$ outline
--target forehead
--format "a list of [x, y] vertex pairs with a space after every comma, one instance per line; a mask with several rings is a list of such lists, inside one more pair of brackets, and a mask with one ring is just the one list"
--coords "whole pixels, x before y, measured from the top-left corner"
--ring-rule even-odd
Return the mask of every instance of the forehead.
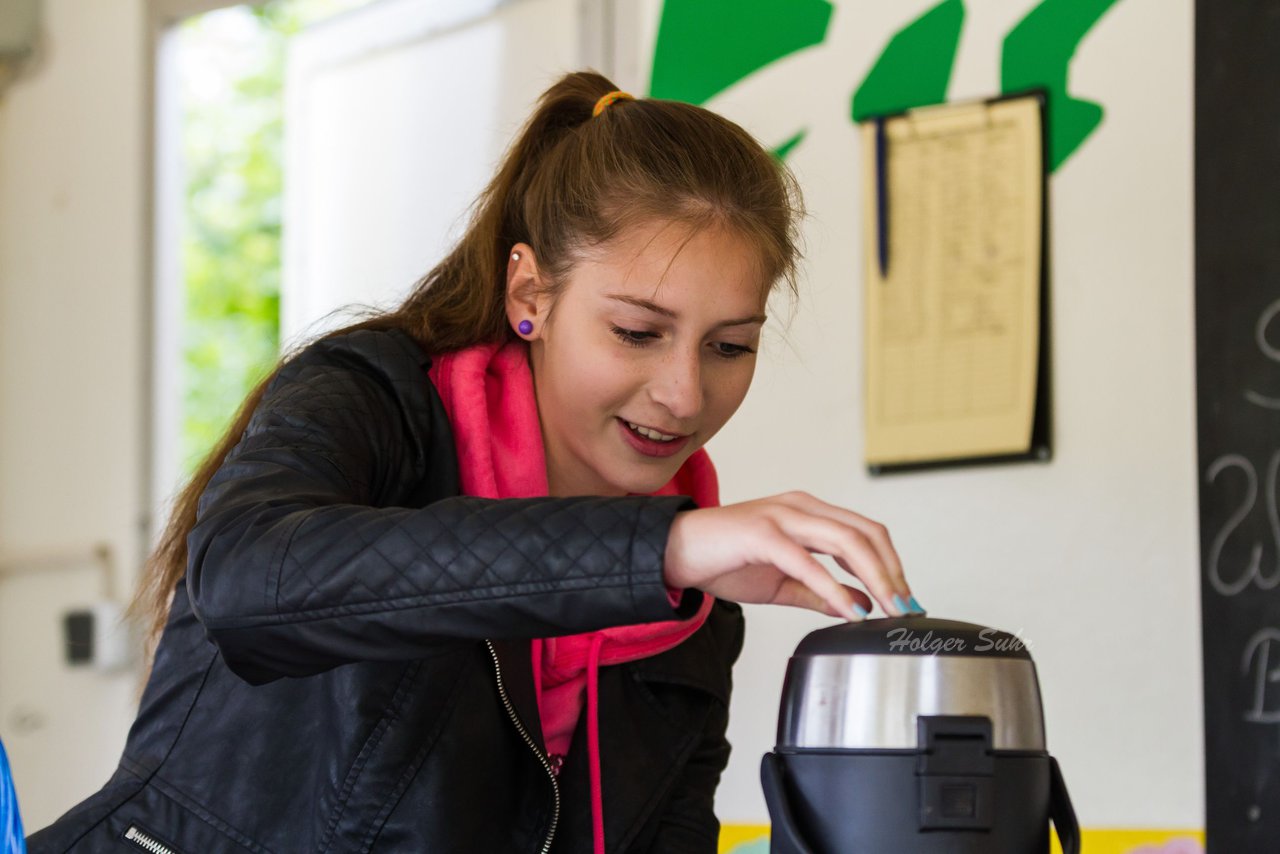
[[743, 235], [718, 224], [694, 230], [685, 224], [668, 221], [656, 221], [630, 228], [613, 240], [592, 248], [574, 270], [598, 294], [621, 292], [650, 299], [665, 297], [669, 300], [700, 296], [737, 301], [762, 301], [764, 296], [761, 280], [759, 250]]

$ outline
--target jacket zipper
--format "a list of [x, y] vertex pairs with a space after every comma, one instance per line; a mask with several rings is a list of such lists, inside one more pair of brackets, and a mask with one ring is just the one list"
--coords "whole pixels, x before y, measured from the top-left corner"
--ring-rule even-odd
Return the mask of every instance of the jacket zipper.
[[143, 832], [135, 825], [130, 825], [125, 834], [125, 838], [152, 854], [177, 854], [174, 850], [154, 839]]
[[519, 718], [506, 692], [502, 677], [499, 659], [493, 643], [486, 638], [485, 642], [494, 664], [497, 686], [500, 697], [508, 716], [525, 742], [532, 751], [546, 771], [552, 787], [553, 797], [553, 814], [547, 836], [540, 850], [541, 854], [549, 854], [558, 822], [560, 810], [560, 794], [556, 777], [549, 760], [528, 732]]

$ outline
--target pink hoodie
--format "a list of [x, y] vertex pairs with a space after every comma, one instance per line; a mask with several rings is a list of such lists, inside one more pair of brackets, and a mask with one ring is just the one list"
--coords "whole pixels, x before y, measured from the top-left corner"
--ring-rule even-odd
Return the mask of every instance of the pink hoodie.
[[[548, 492], [545, 455], [526, 341], [514, 340], [504, 344], [486, 343], [433, 357], [428, 373], [440, 396], [453, 429], [463, 494], [481, 497], [506, 498], [545, 496]], [[702, 626], [713, 604], [713, 597], [704, 594], [699, 611], [689, 620], [612, 627], [582, 634], [533, 640], [531, 650], [534, 682], [546, 746], [555, 770], [567, 751], [585, 699], [592, 801], [593, 837], [595, 854], [605, 854], [600, 768], [596, 687], [599, 667], [651, 656], [676, 646]], [[706, 450], [699, 448], [655, 495], [689, 494], [700, 507], [718, 506], [718, 480]], [[669, 590], [674, 605], [682, 591]]]

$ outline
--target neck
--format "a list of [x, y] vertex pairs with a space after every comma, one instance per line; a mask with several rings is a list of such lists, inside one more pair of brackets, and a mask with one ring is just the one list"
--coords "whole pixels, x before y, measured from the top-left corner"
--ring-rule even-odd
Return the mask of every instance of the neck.
[[554, 497], [564, 497], [589, 495], [623, 496], [629, 494], [624, 490], [603, 482], [597, 477], [585, 476], [581, 473], [576, 474], [556, 458], [556, 454], [550, 443], [546, 442], [544, 437], [544, 455], [546, 463], [548, 494]]

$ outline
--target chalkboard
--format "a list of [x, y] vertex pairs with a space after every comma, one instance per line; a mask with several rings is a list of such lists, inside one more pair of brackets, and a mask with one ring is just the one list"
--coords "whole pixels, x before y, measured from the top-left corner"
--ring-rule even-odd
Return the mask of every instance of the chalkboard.
[[1196, 358], [1206, 785], [1206, 833], [1208, 854], [1274, 854], [1280, 850], [1280, 350], [1280, 2], [1276, 0], [1197, 0], [1195, 87], [1195, 266]]

